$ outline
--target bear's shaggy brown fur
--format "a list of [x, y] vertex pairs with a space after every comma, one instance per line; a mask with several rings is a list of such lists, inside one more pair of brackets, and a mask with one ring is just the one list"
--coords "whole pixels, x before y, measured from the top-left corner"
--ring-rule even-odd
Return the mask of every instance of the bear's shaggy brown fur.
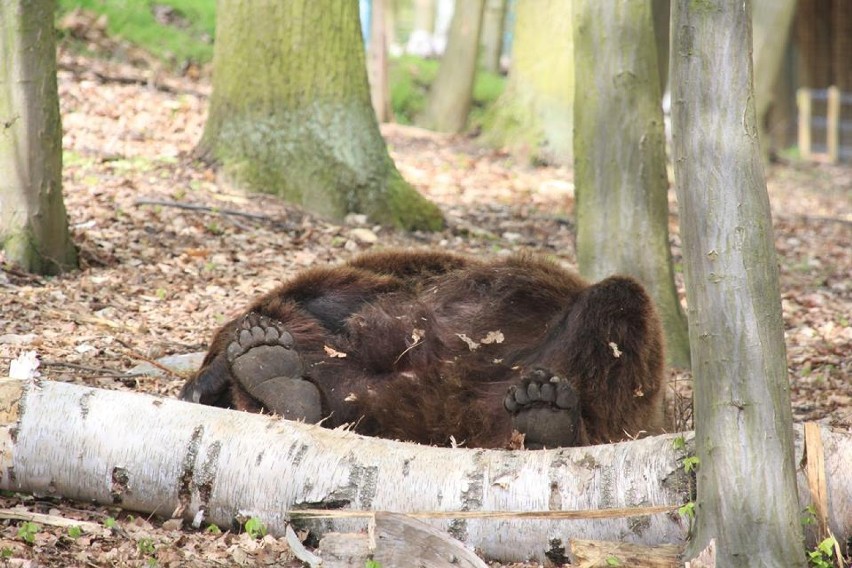
[[486, 262], [447, 253], [394, 250], [364, 254], [341, 266], [309, 269], [253, 302], [243, 315], [218, 329], [199, 373], [184, 386], [181, 399], [252, 411], [265, 411], [334, 427], [348, 422], [364, 434], [431, 444], [448, 444], [451, 440], [475, 447], [506, 447], [514, 429], [525, 434], [527, 447], [566, 446], [615, 441], [644, 432], [658, 433], [663, 428], [664, 360], [661, 327], [650, 298], [638, 283], [627, 277], [611, 277], [593, 285], [550, 261], [525, 254]]

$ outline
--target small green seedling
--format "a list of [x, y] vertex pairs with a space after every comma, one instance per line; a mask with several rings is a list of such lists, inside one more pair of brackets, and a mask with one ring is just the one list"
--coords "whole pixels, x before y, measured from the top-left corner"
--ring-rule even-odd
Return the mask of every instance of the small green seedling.
[[79, 538], [82, 534], [82, 530], [79, 526], [75, 525], [68, 527], [67, 533], [70, 538], [75, 539]]
[[222, 533], [221, 529], [216, 525], [214, 524], [210, 524], [204, 531], [210, 534], [218, 535]]
[[17, 536], [25, 542], [31, 545], [35, 543], [35, 535], [42, 529], [39, 525], [30, 521], [26, 521], [18, 528]]
[[695, 502], [688, 502], [677, 509], [679, 514], [686, 517], [692, 521], [695, 517]]
[[111, 517], [107, 517], [104, 521], [103, 524], [105, 528], [112, 530], [117, 528], [118, 524], [115, 518]]
[[808, 558], [810, 566], [817, 568], [834, 568], [835, 564], [832, 560], [837, 543], [834, 537], [828, 537], [820, 542], [814, 550], [808, 552]]
[[264, 523], [259, 519], [255, 517], [250, 517], [245, 523], [244, 527], [247, 533], [253, 538], [258, 539], [264, 537], [267, 533], [267, 529]]
[[381, 568], [381, 564], [378, 562], [374, 560], [370, 559], [371, 560], [367, 560], [365, 564], [365, 568]]
[[621, 562], [617, 557], [613, 555], [609, 555], [606, 559], [606, 565], [609, 566], [616, 567], [623, 566]]
[[686, 447], [686, 441], [684, 437], [682, 436], [677, 436], [673, 441], [673, 448], [676, 450], [681, 451], [685, 449]]
[[152, 538], [145, 538], [141, 538], [137, 543], [137, 547], [140, 553], [147, 555], [152, 555], [155, 551], [155, 546]]
[[696, 456], [689, 456], [684, 459], [684, 469], [686, 473], [690, 473], [696, 469], [700, 463], [700, 459]]

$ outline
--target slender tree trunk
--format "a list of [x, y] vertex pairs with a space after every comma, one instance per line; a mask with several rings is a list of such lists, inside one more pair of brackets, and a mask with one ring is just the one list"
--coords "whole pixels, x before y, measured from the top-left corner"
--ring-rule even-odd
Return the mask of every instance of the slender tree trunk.
[[665, 94], [668, 84], [669, 53], [670, 33], [670, 22], [671, 0], [652, 0], [652, 12], [655, 40], [657, 52], [657, 64], [659, 73], [660, 85], [660, 92]]
[[[692, 499], [692, 477], [684, 471], [683, 458], [691, 453], [691, 434], [686, 433], [683, 449], [670, 435], [611, 445], [536, 451], [513, 451], [429, 447], [358, 436], [354, 433], [133, 393], [95, 389], [67, 383], [0, 379], [0, 488], [120, 506], [124, 509], [194, 519], [202, 510], [203, 522], [229, 526], [238, 514], [258, 516], [274, 535], [282, 535], [290, 518], [318, 533], [363, 530], [366, 521], [345, 516], [350, 511], [459, 512], [429, 521], [489, 557], [507, 562], [549, 558], [557, 562], [572, 538], [618, 540], [650, 545], [683, 542], [689, 522], [675, 513], [643, 514], [621, 517], [613, 511], [557, 517], [561, 512], [678, 505]], [[820, 429], [824, 450], [830, 527], [838, 536], [852, 532], [852, 482], [846, 474], [852, 467], [852, 434]], [[332, 518], [310, 521], [297, 515], [298, 509], [327, 509]], [[533, 516], [499, 516], [511, 511], [544, 513]], [[811, 504], [807, 490], [802, 490], [802, 508]], [[808, 488], [802, 469], [799, 478], [802, 489]], [[802, 435], [797, 431], [797, 449], [802, 452]], [[496, 518], [472, 516], [491, 511]]]
[[61, 191], [62, 155], [62, 133], [57, 90], [54, 31], [55, 2], [51, 0], [0, 0], [0, 250], [7, 261], [27, 271], [44, 274], [54, 274], [77, 267], [77, 254], [69, 234], [65, 208]]
[[379, 122], [389, 122], [393, 118], [390, 99], [388, 81], [387, 40], [387, 11], [389, 0], [372, 0], [371, 30], [368, 51], [368, 73], [372, 106]]
[[417, 122], [424, 127], [441, 132], [456, 133], [461, 132], [465, 127], [472, 100], [473, 87], [476, 71], [480, 30], [485, 0], [466, 0], [457, 4], [453, 17], [446, 51], [443, 55], [436, 78], [431, 87], [424, 112]]
[[330, 218], [341, 219], [349, 212], [367, 213], [375, 222], [406, 228], [438, 229], [443, 223], [439, 210], [402, 179], [387, 153], [371, 104], [365, 66], [357, 2], [330, 0], [261, 0], [249, 4], [240, 0], [219, 0], [214, 55], [215, 76], [208, 120], [197, 152], [221, 163], [227, 176], [248, 189], [274, 193]]
[[503, 42], [503, 37], [506, 8], [506, 0], [486, 0], [481, 36], [480, 49], [480, 68], [491, 73], [499, 73]]
[[490, 144], [508, 148], [510, 152], [533, 163], [572, 164], [573, 149], [574, 59], [571, 19], [571, 0], [525, 0], [516, 3], [512, 60], [506, 89], [492, 109], [488, 120], [486, 136]]
[[697, 531], [690, 547], [693, 555], [715, 538], [719, 566], [805, 567], [793, 448], [792, 423], [777, 267], [770, 211], [759, 145], [752, 76], [750, 2], [706, 1], [699, 6], [689, 0], [675, 0], [673, 14], [672, 80], [674, 158], [684, 255], [695, 383], [694, 404], [698, 469]]
[[796, 6], [796, 0], [753, 0], [753, 56], [755, 103], [763, 155], [768, 157], [771, 142], [767, 128], [767, 115], [773, 103], [780, 72], [790, 35], [789, 33]]
[[574, 34], [577, 84], [584, 86], [576, 92], [574, 144], [578, 259], [580, 272], [594, 282], [614, 273], [629, 274], [642, 281], [654, 299], [664, 325], [669, 363], [686, 368], [690, 365], [687, 325], [675, 288], [668, 230], [667, 178], [664, 133], [655, 44], [650, 4], [639, 0], [574, 0]]

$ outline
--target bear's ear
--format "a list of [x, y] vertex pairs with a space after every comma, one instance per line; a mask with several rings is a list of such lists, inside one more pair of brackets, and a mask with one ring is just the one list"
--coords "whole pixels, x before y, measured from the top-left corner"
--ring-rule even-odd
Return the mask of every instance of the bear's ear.
[[229, 391], [232, 380], [225, 353], [218, 353], [211, 362], [200, 370], [197, 375], [186, 383], [179, 394], [179, 398], [184, 401], [222, 407], [230, 406]]

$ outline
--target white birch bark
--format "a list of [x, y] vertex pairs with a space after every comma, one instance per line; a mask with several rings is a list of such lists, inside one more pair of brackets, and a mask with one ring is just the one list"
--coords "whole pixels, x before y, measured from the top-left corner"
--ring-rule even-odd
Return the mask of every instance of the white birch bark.
[[[540, 511], [545, 512], [678, 505], [690, 499], [690, 480], [681, 465], [688, 449], [676, 450], [671, 435], [612, 445], [539, 451], [510, 451], [436, 448], [363, 437], [347, 432], [132, 393], [94, 389], [71, 384], [3, 379], [0, 383], [0, 488], [121, 506], [125, 509], [168, 516], [176, 510], [188, 520], [203, 510], [204, 520], [229, 527], [238, 515], [259, 517], [273, 534], [283, 535], [292, 510], [321, 508], [410, 513], [428, 511]], [[673, 512], [644, 516], [584, 519], [529, 518], [437, 518], [428, 522], [490, 558], [506, 562], [561, 557], [571, 538], [614, 540], [651, 544], [683, 542], [688, 527], [686, 520]], [[841, 474], [852, 469], [852, 436], [824, 431], [830, 519], [835, 535], [852, 531], [852, 486]], [[331, 518], [307, 521], [302, 518], [295, 523], [318, 532], [352, 532], [366, 527], [366, 518]]]

